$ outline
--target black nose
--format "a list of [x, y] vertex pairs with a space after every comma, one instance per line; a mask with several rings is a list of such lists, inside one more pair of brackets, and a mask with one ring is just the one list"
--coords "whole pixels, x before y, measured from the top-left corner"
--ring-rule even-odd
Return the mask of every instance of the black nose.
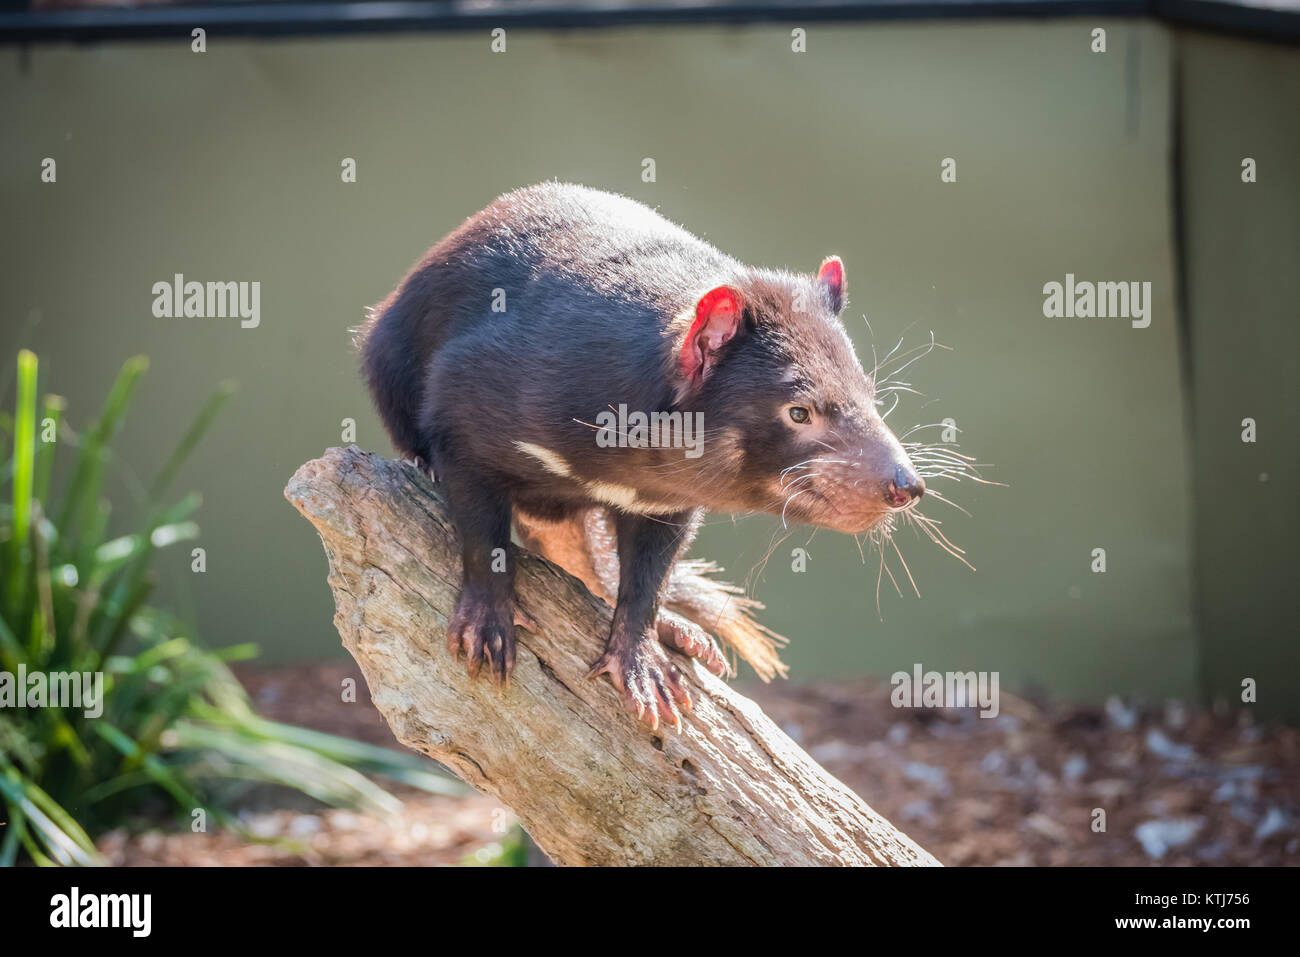
[[904, 465], [899, 465], [896, 469], [890, 490], [891, 504], [898, 507], [920, 498], [926, 490], [925, 482], [911, 467]]

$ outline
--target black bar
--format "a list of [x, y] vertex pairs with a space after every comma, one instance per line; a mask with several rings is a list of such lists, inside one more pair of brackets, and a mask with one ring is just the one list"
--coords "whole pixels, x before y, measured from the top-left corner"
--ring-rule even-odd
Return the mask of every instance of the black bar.
[[[268, 940], [305, 954], [313, 946], [335, 955], [359, 944], [370, 954], [409, 945], [438, 951], [454, 944], [447, 930], [457, 926], [500, 947], [528, 951], [551, 934], [608, 946], [629, 927], [651, 941], [662, 930], [664, 942], [684, 947], [722, 937], [736, 949], [747, 932], [770, 939], [775, 924], [810, 948], [824, 949], [837, 934], [852, 939], [854, 955], [896, 944], [903, 955], [955, 948], [985, 951], [1010, 941], [1012, 950], [1054, 952], [1058, 941], [1074, 944], [1129, 940], [1129, 947], [1185, 952], [1192, 938], [1210, 942], [1216, 954], [1258, 950], [1266, 940], [1280, 941], [1294, 931], [1293, 873], [1286, 869], [1023, 868], [810, 870], [622, 870], [322, 868], [68, 869], [21, 868], [0, 876], [0, 890], [5, 896], [4, 942], [16, 954], [44, 944], [133, 946], [139, 938], [127, 927], [68, 926], [72, 901], [104, 894], [149, 894], [149, 938], [161, 946], [203, 941], [206, 949], [265, 947]], [[611, 895], [628, 897], [626, 927], [600, 913]], [[709, 938], [688, 932], [691, 918], [704, 921]], [[1203, 931], [1178, 922], [1207, 920], [1215, 925]], [[1039, 941], [1049, 946], [1015, 948], [1014, 941]], [[1156, 921], [1150, 930], [1127, 922], [1135, 919]], [[143, 917], [144, 896], [134, 912]]]

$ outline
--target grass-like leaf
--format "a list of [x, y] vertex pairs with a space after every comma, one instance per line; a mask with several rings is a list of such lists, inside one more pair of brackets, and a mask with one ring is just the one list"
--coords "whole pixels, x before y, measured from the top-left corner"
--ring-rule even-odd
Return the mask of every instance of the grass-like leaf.
[[[0, 671], [44, 676], [51, 688], [56, 674], [96, 674], [102, 683], [99, 701], [46, 700], [41, 707], [26, 707], [26, 688], [19, 706], [0, 713], [0, 864], [86, 865], [101, 862], [90, 837], [166, 800], [183, 820], [201, 807], [220, 824], [244, 834], [235, 814], [223, 803], [238, 781], [293, 788], [323, 802], [388, 814], [399, 802], [366, 775], [374, 774], [437, 793], [465, 793], [465, 787], [419, 757], [259, 718], [227, 663], [255, 655], [249, 644], [209, 651], [169, 610], [150, 604], [159, 552], [197, 537], [198, 494], [162, 500], [234, 388], [225, 384], [206, 402], [131, 510], [137, 516], [129, 529], [116, 529], [104, 484], [113, 440], [122, 427], [148, 361], [132, 358], [122, 368], [98, 417], [81, 435], [70, 429], [61, 398], [39, 399], [36, 356], [26, 350], [18, 356], [13, 416], [0, 415], [0, 433], [13, 436], [9, 459], [0, 463], [0, 483], [11, 486], [0, 498]], [[59, 502], [49, 500], [61, 466], [70, 458], [71, 473]]]

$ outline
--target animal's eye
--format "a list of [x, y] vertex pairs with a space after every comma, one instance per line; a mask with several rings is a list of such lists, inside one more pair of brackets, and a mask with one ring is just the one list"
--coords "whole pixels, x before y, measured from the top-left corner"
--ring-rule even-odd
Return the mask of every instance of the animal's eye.
[[808, 409], [803, 407], [789, 407], [788, 414], [792, 421], [798, 424], [805, 424], [809, 422], [811, 417]]

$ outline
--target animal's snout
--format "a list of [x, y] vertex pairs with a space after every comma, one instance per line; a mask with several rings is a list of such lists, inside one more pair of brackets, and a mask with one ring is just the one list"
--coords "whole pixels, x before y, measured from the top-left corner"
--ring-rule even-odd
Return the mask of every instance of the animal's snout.
[[901, 464], [896, 467], [892, 481], [888, 485], [886, 498], [891, 507], [900, 508], [908, 505], [922, 496], [926, 489], [925, 482], [910, 465]]

